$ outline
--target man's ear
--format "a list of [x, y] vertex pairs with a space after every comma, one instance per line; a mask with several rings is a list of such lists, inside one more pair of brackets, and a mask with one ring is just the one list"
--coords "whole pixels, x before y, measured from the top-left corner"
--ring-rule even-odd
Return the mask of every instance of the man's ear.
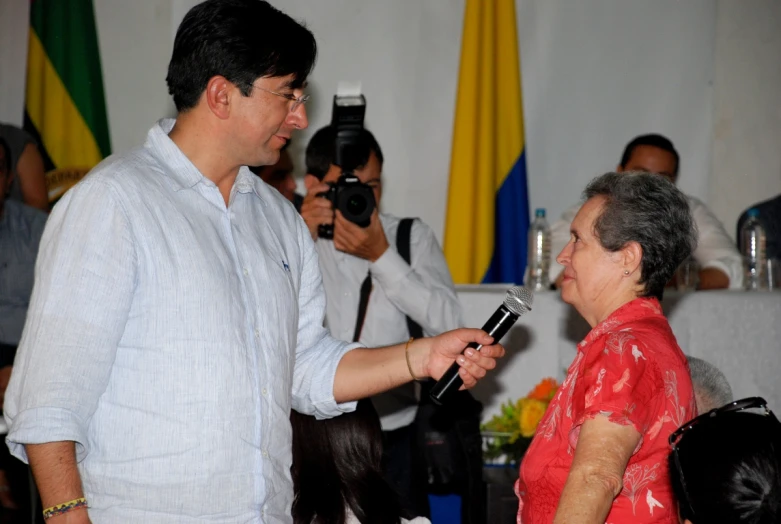
[[230, 107], [231, 97], [234, 85], [224, 77], [219, 75], [214, 75], [208, 82], [204, 94], [208, 106], [212, 113], [220, 119], [227, 119], [230, 113]]

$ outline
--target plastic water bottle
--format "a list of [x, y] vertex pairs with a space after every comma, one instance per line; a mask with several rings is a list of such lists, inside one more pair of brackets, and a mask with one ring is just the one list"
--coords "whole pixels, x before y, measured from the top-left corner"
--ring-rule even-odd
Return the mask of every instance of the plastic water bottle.
[[550, 286], [549, 270], [551, 261], [551, 234], [549, 225], [545, 217], [546, 213], [545, 208], [538, 208], [535, 212], [535, 218], [529, 229], [528, 246], [528, 277], [525, 286], [534, 291], [548, 290]]
[[768, 290], [766, 247], [766, 232], [759, 219], [759, 211], [755, 207], [747, 211], [747, 219], [740, 230], [740, 246], [743, 257], [744, 277], [744, 289], [749, 290]]

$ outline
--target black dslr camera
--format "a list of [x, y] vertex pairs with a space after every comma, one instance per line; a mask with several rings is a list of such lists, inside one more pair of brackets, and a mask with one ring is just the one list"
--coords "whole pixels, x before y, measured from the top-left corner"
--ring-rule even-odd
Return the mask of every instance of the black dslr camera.
[[[360, 181], [354, 172], [356, 168], [366, 164], [370, 155], [369, 145], [362, 136], [363, 124], [366, 106], [366, 101], [362, 94], [346, 96], [334, 95], [331, 127], [334, 133], [335, 163], [343, 171], [336, 183], [329, 183], [329, 190], [317, 195], [329, 200], [335, 210], [339, 210], [346, 219], [364, 228], [369, 226], [371, 216], [376, 206], [373, 189]], [[318, 225], [318, 237], [333, 240], [334, 224]]]

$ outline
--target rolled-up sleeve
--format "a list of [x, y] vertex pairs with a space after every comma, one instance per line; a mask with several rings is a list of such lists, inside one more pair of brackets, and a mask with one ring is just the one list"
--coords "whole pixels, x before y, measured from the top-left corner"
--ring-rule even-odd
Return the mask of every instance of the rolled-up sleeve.
[[295, 362], [293, 370], [292, 407], [301, 413], [313, 415], [319, 419], [330, 418], [355, 409], [356, 402], [338, 404], [334, 397], [334, 386], [336, 370], [341, 359], [347, 352], [362, 345], [340, 341], [332, 337], [324, 326], [326, 299], [315, 246], [304, 223], [300, 220], [299, 231], [299, 239], [302, 255], [302, 272], [299, 295], [299, 318]]
[[719, 269], [729, 277], [729, 289], [741, 289], [743, 284], [743, 267], [742, 258], [735, 244], [730, 238], [722, 224], [704, 204], [693, 197], [689, 197], [691, 211], [698, 230], [698, 243], [693, 255], [695, 259], [703, 269], [710, 268]]
[[109, 380], [118, 344], [123, 334], [135, 286], [137, 262], [131, 226], [116, 190], [104, 179], [88, 178], [67, 193], [53, 211], [45, 228], [36, 264], [34, 287], [25, 325], [5, 399], [5, 417], [10, 429], [6, 439], [12, 454], [26, 461], [25, 444], [71, 441], [76, 442], [77, 460], [82, 460], [89, 451], [86, 435], [88, 425]]

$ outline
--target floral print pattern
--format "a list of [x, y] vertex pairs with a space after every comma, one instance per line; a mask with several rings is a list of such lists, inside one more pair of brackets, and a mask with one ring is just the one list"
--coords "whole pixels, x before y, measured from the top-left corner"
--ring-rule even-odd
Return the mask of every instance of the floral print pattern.
[[617, 424], [634, 426], [641, 435], [641, 441], [629, 462], [623, 478], [623, 489], [614, 502], [607, 521], [613, 524], [662, 522], [677, 523], [677, 510], [669, 482], [667, 469], [668, 437], [678, 426], [697, 415], [688, 366], [657, 300], [652, 298], [639, 298], [623, 306], [592, 330], [578, 346], [578, 352], [560, 389], [540, 423], [535, 437], [523, 461], [515, 492], [520, 500], [517, 523], [539, 524], [552, 522], [574, 456], [581, 427], [586, 419], [604, 415]]

